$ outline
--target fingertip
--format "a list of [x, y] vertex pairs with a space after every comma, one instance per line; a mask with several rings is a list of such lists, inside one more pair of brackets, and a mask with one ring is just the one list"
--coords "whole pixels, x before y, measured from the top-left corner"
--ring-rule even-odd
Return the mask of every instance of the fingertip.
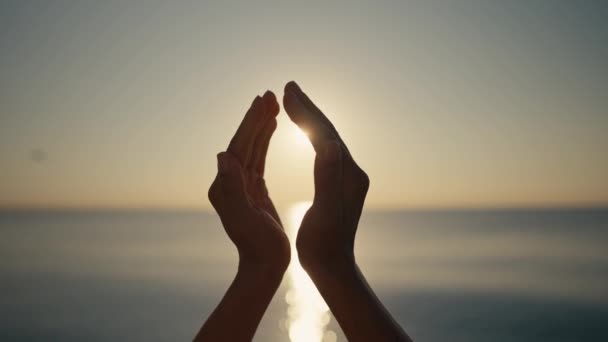
[[264, 93], [263, 98], [265, 105], [266, 110], [273, 116], [279, 115], [278, 114], [280, 110], [278, 102], [276, 96], [272, 91], [268, 90]]
[[290, 91], [286, 91], [284, 94], [283, 99], [283, 105], [286, 112], [292, 121], [296, 122], [297, 121], [296, 117], [297, 117], [296, 111], [297, 112], [299, 105], [300, 107], [299, 102], [297, 96]]
[[301, 92], [301, 88], [299, 86], [294, 80], [290, 81], [285, 85], [285, 92]]
[[261, 108], [263, 104], [263, 99], [259, 95], [257, 96], [256, 96], [252, 102], [248, 111], [248, 112], [252, 112], [254, 113], [260, 111]]
[[292, 83], [296, 83], [293, 80], [288, 82], [287, 82], [284, 87], [284, 92], [287, 93], [287, 92], [290, 91], [291, 86], [292, 88]]
[[262, 99], [263, 98], [258, 95], [257, 95], [252, 102], [252, 107], [257, 107], [260, 103]]
[[302, 117], [309, 114], [309, 110], [306, 106], [301, 100], [301, 94], [303, 94], [301, 90], [295, 81], [291, 81], [286, 84], [285, 89], [283, 100], [284, 109], [293, 122], [299, 125], [304, 118]]
[[254, 121], [256, 126], [259, 127], [264, 121], [268, 107], [265, 102], [266, 102], [264, 98], [258, 95], [254, 100], [250, 110]]

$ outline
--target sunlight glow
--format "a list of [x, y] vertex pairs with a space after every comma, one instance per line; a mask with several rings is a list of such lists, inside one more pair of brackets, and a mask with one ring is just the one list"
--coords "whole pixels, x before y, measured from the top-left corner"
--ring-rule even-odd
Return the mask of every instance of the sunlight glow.
[[[285, 296], [285, 299], [288, 305], [288, 314], [287, 325], [289, 336], [291, 342], [335, 342], [337, 338], [333, 331], [324, 331], [330, 319], [329, 309], [313, 283], [298, 261], [297, 257], [292, 257], [288, 272], [289, 288]], [[290, 239], [292, 247], [292, 251], [295, 251], [295, 243], [298, 230], [303, 217], [310, 206], [312, 202], [299, 202], [292, 206], [289, 211], [289, 223], [287, 227], [287, 233]]]
[[310, 142], [307, 133], [298, 127], [294, 124], [295, 125], [290, 125], [291, 131], [290, 135], [292, 136], [299, 146], [309, 146]]

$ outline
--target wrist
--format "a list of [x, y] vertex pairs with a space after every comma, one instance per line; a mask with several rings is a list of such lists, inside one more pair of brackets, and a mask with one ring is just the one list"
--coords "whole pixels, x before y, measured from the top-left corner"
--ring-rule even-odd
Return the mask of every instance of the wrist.
[[340, 272], [348, 272], [357, 268], [354, 255], [352, 252], [342, 251], [344, 252], [334, 251], [331, 253], [322, 253], [311, 251], [309, 252], [298, 250], [298, 254], [299, 260], [303, 268], [312, 276], [316, 274], [329, 272], [333, 273]]
[[240, 257], [239, 262], [238, 269], [238, 273], [248, 275], [257, 275], [271, 279], [282, 278], [288, 267], [289, 263], [289, 257], [278, 260], [261, 260], [257, 259], [247, 258]]
[[290, 263], [291, 257], [291, 250], [289, 242], [286, 238], [263, 248], [258, 247], [254, 248], [246, 246], [239, 246], [237, 247], [239, 258], [239, 271], [253, 271], [264, 274], [273, 275], [279, 274], [282, 275], [287, 269]]

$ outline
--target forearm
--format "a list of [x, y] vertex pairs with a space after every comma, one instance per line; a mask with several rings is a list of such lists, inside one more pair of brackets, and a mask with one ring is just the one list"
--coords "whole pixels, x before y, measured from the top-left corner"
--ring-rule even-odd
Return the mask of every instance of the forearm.
[[285, 270], [280, 268], [263, 265], [251, 265], [241, 262], [235, 278], [217, 307], [204, 324], [194, 340], [198, 342], [207, 341], [251, 341], [262, 317], [272, 298], [279, 286]]
[[307, 271], [341, 327], [349, 341], [353, 342], [360, 341], [412, 341], [409, 337], [392, 317], [376, 296], [358, 267], [353, 260], [335, 261], [330, 262], [316, 262], [307, 266]]

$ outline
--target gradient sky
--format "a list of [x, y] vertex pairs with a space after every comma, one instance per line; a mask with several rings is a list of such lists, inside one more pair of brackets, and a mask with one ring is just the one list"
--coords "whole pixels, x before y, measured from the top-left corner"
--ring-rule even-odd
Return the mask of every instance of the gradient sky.
[[[215, 174], [215, 154], [225, 148], [253, 97], [269, 88], [280, 94], [285, 83], [294, 78], [334, 122], [358, 162], [372, 177], [368, 203], [371, 207], [465, 207], [591, 205], [608, 205], [608, 1], [482, 1], [288, 2], [282, 1], [259, 3], [155, 1], [1, 1], [0, 12], [0, 206], [139, 207], [209, 207], [205, 193]], [[269, 153], [267, 183], [278, 206], [312, 198], [312, 148], [297, 142], [294, 127], [283, 113]]]

